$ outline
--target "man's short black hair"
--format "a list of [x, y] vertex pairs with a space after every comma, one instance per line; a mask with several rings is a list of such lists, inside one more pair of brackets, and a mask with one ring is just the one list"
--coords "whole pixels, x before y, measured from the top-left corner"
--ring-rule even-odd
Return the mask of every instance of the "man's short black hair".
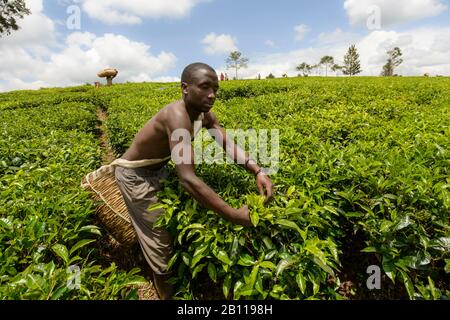
[[189, 65], [183, 70], [181, 78], [181, 82], [184, 82], [188, 84], [192, 83], [192, 77], [195, 71], [196, 71], [200, 69], [204, 69], [209, 70], [215, 73], [217, 72], [210, 66], [204, 63], [196, 62], [198, 63], [193, 63]]

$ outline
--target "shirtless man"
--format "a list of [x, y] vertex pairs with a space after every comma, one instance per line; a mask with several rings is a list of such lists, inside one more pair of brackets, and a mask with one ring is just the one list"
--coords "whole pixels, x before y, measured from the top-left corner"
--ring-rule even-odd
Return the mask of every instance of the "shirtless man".
[[154, 283], [161, 299], [170, 299], [173, 293], [173, 287], [165, 282], [170, 276], [166, 269], [168, 263], [172, 255], [172, 239], [167, 230], [160, 228], [153, 228], [153, 224], [162, 213], [162, 209], [150, 211], [146, 209], [158, 201], [156, 194], [160, 187], [160, 180], [167, 176], [166, 165], [172, 155], [180, 182], [187, 192], [198, 201], [201, 205], [214, 211], [229, 221], [246, 226], [251, 226], [248, 207], [244, 206], [238, 209], [232, 208], [199, 178], [195, 174], [193, 161], [180, 160], [172, 154], [172, 149], [181, 150], [182, 159], [195, 159], [190, 139], [174, 139], [174, 133], [184, 129], [186, 133], [191, 133], [196, 119], [203, 114], [202, 127], [209, 129], [216, 129], [219, 133], [216, 140], [236, 163], [243, 164], [246, 169], [255, 175], [258, 191], [268, 199], [273, 196], [272, 182], [261, 170], [257, 163], [252, 159], [228, 137], [211, 110], [214, 104], [219, 86], [217, 73], [208, 65], [201, 63], [194, 63], [184, 69], [181, 80], [183, 99], [167, 105], [145, 124], [135, 137], [132, 144], [121, 158], [132, 162], [147, 159], [161, 159], [155, 164], [142, 168], [132, 169], [120, 167], [116, 167], [116, 178], [123, 196], [145, 257], [154, 272]]

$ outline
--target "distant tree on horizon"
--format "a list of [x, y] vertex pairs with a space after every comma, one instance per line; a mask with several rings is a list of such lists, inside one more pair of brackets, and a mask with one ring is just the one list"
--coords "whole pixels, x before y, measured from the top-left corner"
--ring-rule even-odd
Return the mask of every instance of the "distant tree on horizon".
[[394, 49], [387, 51], [388, 57], [387, 63], [383, 66], [383, 70], [382, 71], [381, 76], [393, 76], [394, 74], [394, 69], [400, 65], [403, 61], [402, 57], [401, 59], [402, 53], [399, 47], [395, 47]]
[[344, 66], [339, 65], [335, 63], [331, 68], [332, 71], [335, 72], [336, 72], [336, 76], [338, 76], [338, 72], [343, 70], [344, 68]]
[[31, 11], [27, 8], [24, 0], [0, 0], [0, 37], [3, 35], [10, 35], [12, 30], [15, 31], [19, 30], [20, 27], [17, 23], [17, 19], [23, 19], [25, 15], [31, 14]]
[[302, 72], [304, 77], [308, 76], [311, 72], [312, 68], [313, 67], [305, 62], [302, 63], [296, 67], [296, 70]]
[[347, 53], [344, 58], [344, 65], [343, 72], [345, 75], [349, 75], [352, 76], [358, 74], [362, 72], [358, 53], [355, 45], [354, 44], [349, 47], [349, 48]]
[[320, 64], [314, 64], [316, 65], [311, 65], [311, 70], [315, 70], [315, 74], [317, 75], [320, 75], [320, 66], [321, 68]]
[[231, 68], [235, 69], [235, 79], [238, 79], [238, 70], [242, 68], [246, 68], [249, 60], [250, 59], [242, 57], [242, 53], [238, 51], [233, 51], [226, 60], [227, 66], [227, 68]]
[[323, 57], [322, 57], [319, 64], [322, 65], [324, 65], [326, 68], [326, 77], [328, 72], [328, 67], [332, 68], [331, 67], [334, 65], [334, 58], [331, 56], [325, 56]]

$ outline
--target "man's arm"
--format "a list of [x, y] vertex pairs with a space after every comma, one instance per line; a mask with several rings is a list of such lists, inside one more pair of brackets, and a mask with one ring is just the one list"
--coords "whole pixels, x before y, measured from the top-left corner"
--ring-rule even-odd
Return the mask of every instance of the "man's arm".
[[189, 128], [190, 124], [188, 120], [180, 119], [177, 121], [175, 120], [169, 121], [168, 130], [168, 134], [172, 156], [180, 182], [186, 191], [202, 205], [214, 211], [226, 219], [234, 223], [246, 226], [252, 226], [247, 205], [237, 210], [232, 208], [209, 187], [202, 180], [196, 176], [194, 169], [194, 153], [191, 145], [190, 132]]
[[207, 129], [214, 129], [216, 142], [221, 146], [234, 162], [243, 166], [247, 170], [255, 175], [258, 189], [261, 195], [265, 195], [267, 200], [271, 198], [273, 194], [273, 187], [269, 178], [263, 173], [261, 168], [257, 164], [255, 160], [251, 159], [249, 155], [242, 150], [226, 133], [224, 129], [220, 125], [216, 116], [211, 112], [207, 113], [206, 125]]

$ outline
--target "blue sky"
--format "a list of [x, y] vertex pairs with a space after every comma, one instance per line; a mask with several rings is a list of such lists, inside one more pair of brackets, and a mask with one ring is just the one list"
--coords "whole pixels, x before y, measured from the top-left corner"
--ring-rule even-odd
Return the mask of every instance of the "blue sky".
[[[324, 55], [332, 55], [339, 64], [349, 45], [355, 42], [360, 54], [364, 75], [378, 75], [385, 59], [386, 50], [396, 45], [403, 49], [405, 63], [397, 71], [403, 75], [440, 74], [450, 75], [450, 16], [448, 0], [329, 0], [324, 1], [286, 0], [127, 0], [25, 0], [33, 13], [21, 22], [22, 30], [0, 39], [0, 91], [81, 84], [96, 81], [96, 73], [107, 66], [119, 68], [117, 82], [134, 81], [177, 81], [185, 65], [197, 61], [209, 63], [219, 72], [232, 72], [226, 69], [225, 59], [230, 51], [237, 49], [250, 60], [248, 67], [240, 71], [239, 78], [254, 78], [259, 72], [263, 77], [270, 73], [280, 76], [285, 73], [291, 76], [298, 74], [294, 67], [304, 61], [314, 65]], [[67, 24], [75, 18], [79, 18], [80, 25]], [[324, 70], [316, 70], [317, 75], [324, 75]], [[68, 73], [62, 77], [62, 69]]]
[[[230, 34], [237, 38], [238, 49], [249, 55], [277, 52], [277, 49], [269, 47], [263, 43], [271, 39], [282, 50], [292, 50], [308, 44], [294, 41], [295, 36], [294, 25], [307, 24], [314, 28], [315, 33], [326, 32], [334, 29], [336, 25], [344, 26], [348, 24], [341, 0], [313, 1], [303, 1], [287, 0], [281, 1], [263, 0], [217, 0], [204, 3], [197, 6], [184, 18], [153, 18], [145, 19], [140, 25], [109, 25], [97, 20], [90, 19], [87, 14], [82, 14], [82, 29], [100, 35], [107, 33], [121, 34], [131, 40], [150, 44], [154, 52], [167, 51], [176, 53], [179, 60], [179, 66], [172, 75], [181, 74], [182, 66], [193, 61], [205, 61], [219, 67], [223, 64], [226, 54], [218, 56], [205, 55], [201, 43], [206, 34], [213, 32], [217, 34]], [[44, 1], [44, 10], [54, 19], [65, 19], [67, 5], [53, 1]], [[66, 35], [71, 31], [65, 28], [60, 29]], [[312, 40], [313, 34], [307, 36], [305, 40]], [[331, 12], [335, 13], [333, 19], [328, 19]]]

